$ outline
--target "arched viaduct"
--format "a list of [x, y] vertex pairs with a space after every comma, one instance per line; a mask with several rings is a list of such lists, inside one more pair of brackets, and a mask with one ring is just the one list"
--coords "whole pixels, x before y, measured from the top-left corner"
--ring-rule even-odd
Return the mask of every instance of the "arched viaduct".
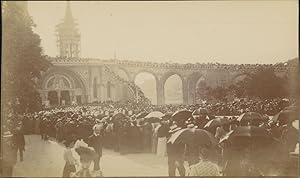
[[[182, 82], [183, 104], [195, 104], [195, 97], [196, 85], [199, 79], [204, 79], [207, 85], [213, 88], [219, 86], [227, 86], [233, 83], [237, 77], [250, 73], [256, 70], [257, 66], [251, 65], [195, 64], [179, 64], [157, 63], [117, 60], [108, 60], [81, 58], [49, 58], [53, 66], [47, 72], [43, 73], [41, 80], [39, 81], [40, 91], [43, 102], [49, 101], [49, 93], [52, 97], [51, 104], [61, 104], [62, 100], [69, 102], [86, 103], [96, 101], [102, 101], [111, 100], [116, 101], [135, 97], [130, 90], [135, 90], [124, 86], [124, 81], [133, 83], [137, 75], [142, 72], [146, 72], [152, 74], [156, 81], [157, 104], [161, 105], [165, 104], [165, 96], [164, 89], [166, 80], [171, 76], [177, 74], [180, 78]], [[278, 75], [283, 76], [287, 74], [288, 67], [275, 68]], [[123, 76], [118, 75], [122, 72]]]

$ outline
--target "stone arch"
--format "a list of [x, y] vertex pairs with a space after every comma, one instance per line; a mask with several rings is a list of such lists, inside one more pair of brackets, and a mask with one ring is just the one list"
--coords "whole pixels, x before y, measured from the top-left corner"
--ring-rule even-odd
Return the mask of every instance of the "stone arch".
[[[164, 102], [167, 104], [180, 104], [184, 103], [184, 79], [180, 74], [173, 72], [171, 72], [166, 75], [165, 76], [162, 81], [164, 93]], [[178, 86], [173, 83], [170, 84], [174, 85], [170, 87], [173, 89], [171, 90], [170, 91], [173, 96], [169, 95], [170, 93], [167, 91], [166, 91], [168, 88], [168, 82], [173, 76], [178, 78], [181, 82], [181, 86], [180, 89], [176, 90], [177, 89], [173, 90], [174, 87], [173, 86]]]
[[42, 89], [46, 89], [46, 83], [52, 76], [56, 74], [57, 75], [61, 75], [65, 76], [71, 81], [72, 85], [72, 86], [76, 87], [80, 88], [79, 87], [83, 89], [84, 93], [86, 93], [87, 89], [87, 85], [85, 81], [84, 80], [80, 75], [73, 71], [63, 67], [57, 67], [49, 70], [45, 73], [42, 76], [40, 81], [39, 82], [39, 88]]
[[[146, 70], [142, 70], [134, 74], [133, 82], [138, 86], [139, 86], [147, 98], [149, 98], [152, 104], [157, 104], [158, 100], [157, 102], [158, 95], [157, 90], [158, 80], [156, 75], [152, 72]], [[148, 83], [141, 85], [142, 84], [136, 81], [139, 79], [139, 75], [144, 75], [142, 74], [146, 75], [145, 74], [149, 76], [149, 81]], [[149, 82], [151, 83], [150, 85], [146, 85], [150, 83]], [[155, 79], [154, 80], [154, 81], [151, 80]], [[146, 77], [145, 75], [144, 77]]]
[[62, 88], [69, 89], [74, 88], [74, 81], [71, 81], [69, 77], [66, 76], [61, 74], [56, 74], [51, 76], [45, 81], [44, 88], [44, 89], [53, 90], [56, 88]]
[[196, 100], [192, 103], [198, 103], [199, 100], [201, 100], [205, 99], [206, 94], [208, 85], [208, 83], [205, 77], [204, 76], [200, 76], [196, 82], [194, 88], [193, 88], [195, 92], [194, 100]]
[[153, 75], [156, 81], [156, 83], [157, 83], [159, 79], [158, 78], [157, 74], [154, 72], [150, 70], [145, 69], [141, 69], [141, 70], [136, 71], [133, 76], [132, 80], [135, 81], [135, 80], [138, 74], [139, 75], [141, 73], [148, 73]]
[[190, 104], [194, 104], [198, 101], [196, 101], [197, 93], [197, 86], [199, 85], [197, 85], [200, 81], [201, 77], [202, 78], [206, 81], [206, 84], [209, 85], [209, 84], [207, 80], [207, 75], [204, 74], [200, 72], [195, 72], [191, 73], [188, 77], [188, 103]]
[[244, 72], [236, 74], [231, 77], [231, 84], [235, 84], [239, 81], [243, 80], [244, 79], [252, 73], [247, 72]]
[[[40, 89], [40, 92], [42, 96], [42, 101], [43, 103], [47, 103], [48, 97], [49, 92], [52, 91], [51, 95], [52, 94], [56, 92], [56, 95], [59, 97], [61, 93], [62, 95], [67, 94], [68, 98], [70, 99], [68, 104], [70, 104], [70, 102], [76, 101], [80, 103], [84, 102], [86, 101], [87, 87], [87, 86], [81, 76], [75, 72], [64, 67], [56, 67], [50, 69], [45, 73], [44, 73], [39, 81], [38, 85]], [[55, 81], [54, 77], [61, 77], [62, 81], [66, 81], [65, 84], [69, 85], [69, 87], [64, 88], [60, 87], [56, 88], [49, 88], [50, 82]], [[61, 104], [59, 100], [58, 98], [58, 104]]]
[[181, 79], [182, 83], [184, 81], [184, 77], [183, 76], [180, 72], [174, 71], [169, 71], [167, 72], [162, 76], [161, 81], [164, 86], [166, 81], [169, 77], [170, 77], [174, 75], [178, 75]]
[[193, 73], [188, 76], [189, 85], [193, 84], [197, 85], [196, 84], [200, 78], [204, 78], [206, 81], [207, 77], [205, 74], [204, 74], [200, 72], [195, 72]]
[[[128, 81], [132, 80], [130, 79], [130, 75], [128, 71], [124, 68], [122, 67], [118, 67], [117, 69], [118, 71], [117, 72], [119, 76], [127, 81]], [[124, 77], [119, 73], [121, 73], [125, 74], [126, 77]]]

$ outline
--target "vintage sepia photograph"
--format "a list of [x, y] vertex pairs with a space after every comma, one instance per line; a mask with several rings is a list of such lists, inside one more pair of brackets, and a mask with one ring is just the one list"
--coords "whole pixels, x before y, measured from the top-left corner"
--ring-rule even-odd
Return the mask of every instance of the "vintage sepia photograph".
[[2, 20], [1, 27], [1, 138], [0, 177], [121, 177], [226, 176], [288, 176], [299, 177], [299, 154], [300, 82], [298, 34], [298, 17], [299, 5], [297, 0], [239, 1], [210, 1], [1, 1]]

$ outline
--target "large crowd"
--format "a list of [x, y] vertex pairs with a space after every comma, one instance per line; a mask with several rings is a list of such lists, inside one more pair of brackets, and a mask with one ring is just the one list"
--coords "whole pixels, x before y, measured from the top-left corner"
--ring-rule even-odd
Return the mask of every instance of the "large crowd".
[[[115, 63], [123, 65], [133, 66], [138, 67], [136, 66], [145, 67], [165, 68], [186, 69], [229, 69], [237, 70], [235, 69], [244, 70], [254, 70], [259, 68], [263, 68], [274, 67], [276, 71], [286, 71], [288, 67], [289, 68], [297, 68], [298, 64], [298, 59], [292, 59], [284, 63], [270, 64], [223, 64], [215, 62], [215, 63], [210, 62], [208, 63], [191, 63], [183, 64], [171, 62], [160, 63], [154, 62], [135, 61], [133, 60], [114, 60], [116, 59], [105, 60], [101, 59], [102, 62], [107, 63]], [[53, 58], [49, 60], [54, 60], [57, 62], [68, 62], [72, 61], [83, 62], [92, 61], [99, 62], [100, 59], [82, 58]]]
[[[286, 116], [278, 117], [282, 110], [286, 110], [292, 113], [296, 113], [296, 105], [285, 99], [275, 99], [262, 101], [242, 100], [229, 103], [220, 103], [212, 104], [206, 103], [194, 105], [166, 105], [162, 106], [150, 105], [143, 105], [132, 102], [114, 102], [96, 103], [88, 105], [57, 107], [33, 113], [27, 113], [23, 115], [16, 115], [12, 113], [7, 116], [9, 121], [4, 129], [13, 131], [16, 123], [22, 124], [22, 130], [24, 134], [40, 134], [42, 140], [54, 139], [58, 142], [70, 144], [70, 141], [81, 140], [85, 143], [89, 143], [90, 136], [94, 134], [102, 136], [101, 146], [123, 154], [134, 153], [153, 153], [162, 156], [168, 155], [169, 176], [174, 176], [177, 168], [181, 176], [188, 174], [196, 176], [217, 175], [287, 175], [296, 169], [295, 162], [291, 163], [290, 153], [295, 151], [299, 136], [298, 131], [292, 124], [297, 117]], [[207, 132], [215, 138], [218, 142], [217, 146], [212, 149], [206, 144], [199, 152], [194, 145], [185, 144], [171, 144], [170, 140], [173, 135], [186, 129], [194, 129]], [[228, 138], [239, 128], [245, 129], [250, 128], [249, 133], [258, 128], [266, 131], [266, 135], [260, 135], [265, 139], [264, 143], [268, 143], [266, 139], [277, 140], [264, 147], [259, 144], [255, 145], [255, 154], [261, 154], [261, 156], [253, 156], [245, 157], [249, 151], [249, 146], [243, 147], [244, 141], [229, 144]], [[183, 164], [184, 160], [188, 162], [190, 169], [187, 174]], [[212, 172], [198, 171], [207, 166]], [[270, 148], [268, 151], [261, 148]], [[97, 127], [99, 133], [95, 134]], [[102, 156], [102, 151], [97, 152]], [[213, 168], [218, 168], [216, 173]], [[270, 138], [266, 137], [269, 132]]]

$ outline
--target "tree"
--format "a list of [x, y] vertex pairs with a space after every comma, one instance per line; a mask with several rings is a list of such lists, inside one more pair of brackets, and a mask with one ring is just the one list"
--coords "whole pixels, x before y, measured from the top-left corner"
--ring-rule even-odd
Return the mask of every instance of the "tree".
[[222, 101], [226, 101], [226, 100], [225, 96], [226, 97], [229, 90], [228, 89], [228, 88], [223, 87], [219, 86], [215, 88], [208, 88], [208, 92], [207, 95], [213, 97], [218, 100]]
[[236, 97], [240, 98], [245, 97], [246, 92], [245, 89], [245, 83], [242, 79], [242, 81], [239, 81], [238, 83], [230, 85], [228, 88], [229, 91], [233, 92]]
[[262, 99], [268, 99], [288, 97], [289, 96], [290, 84], [289, 85], [290, 79], [286, 76], [282, 78], [276, 75], [273, 67], [259, 67], [254, 73], [250, 74], [243, 80], [235, 84], [231, 85], [227, 87], [217, 87], [209, 90], [208, 95], [212, 96], [216, 99], [224, 101], [226, 96], [230, 92], [239, 98], [244, 97], [256, 97]]
[[280, 97], [280, 98], [289, 96], [288, 95], [288, 80], [277, 76], [276, 75], [273, 67], [268, 67], [270, 68], [260, 68], [254, 73], [249, 75], [244, 81], [244, 85], [247, 95], [251, 97], [257, 97], [263, 99], [270, 99]]
[[46, 60], [46, 56], [42, 54], [42, 49], [40, 45], [40, 36], [33, 32], [33, 28], [35, 25], [26, 10], [24, 9], [16, 2], [11, 1], [3, 3], [2, 20], [3, 24], [2, 28], [3, 32], [2, 37], [2, 45], [3, 43], [2, 52], [2, 101], [3, 107], [8, 106], [8, 103], [10, 103], [9, 107], [14, 109], [16, 111], [21, 113], [27, 110], [30, 111], [35, 111], [41, 108], [41, 100], [37, 88], [37, 81], [41, 76], [41, 71], [46, 71], [51, 64]]

